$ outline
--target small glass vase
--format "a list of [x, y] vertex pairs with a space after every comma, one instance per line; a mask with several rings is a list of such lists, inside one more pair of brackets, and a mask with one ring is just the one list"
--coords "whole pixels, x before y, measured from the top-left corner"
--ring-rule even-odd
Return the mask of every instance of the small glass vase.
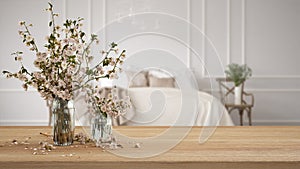
[[97, 113], [92, 117], [91, 122], [91, 136], [93, 140], [96, 144], [96, 146], [98, 146], [103, 143], [107, 143], [111, 142], [112, 138], [112, 121], [111, 116], [107, 115], [107, 117], [105, 116], [101, 113]]
[[53, 119], [53, 137], [54, 145], [59, 146], [67, 146], [72, 144], [73, 142], [74, 133], [75, 127], [75, 110], [74, 105], [72, 100], [67, 101], [60, 98], [55, 98], [53, 101], [52, 107]]

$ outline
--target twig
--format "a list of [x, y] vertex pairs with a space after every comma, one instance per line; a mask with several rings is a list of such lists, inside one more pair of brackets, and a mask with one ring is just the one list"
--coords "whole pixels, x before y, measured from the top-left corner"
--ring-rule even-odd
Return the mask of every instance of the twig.
[[46, 133], [40, 132], [41, 135], [48, 137], [52, 137], [52, 135]]

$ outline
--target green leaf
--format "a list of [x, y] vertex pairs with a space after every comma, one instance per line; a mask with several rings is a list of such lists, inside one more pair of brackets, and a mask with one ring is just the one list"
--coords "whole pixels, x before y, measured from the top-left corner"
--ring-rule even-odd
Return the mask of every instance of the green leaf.
[[103, 61], [103, 66], [108, 66], [109, 64], [109, 60], [107, 59]]
[[232, 63], [228, 65], [228, 69], [226, 70], [225, 71], [226, 76], [232, 80], [235, 84], [235, 86], [239, 86], [242, 83], [252, 75], [252, 70], [246, 65], [240, 65], [233, 63]]
[[78, 17], [78, 21], [80, 21], [84, 20], [84, 18]]
[[23, 66], [21, 69], [22, 74], [23, 73], [27, 73], [28, 72], [27, 69], [26, 70]]
[[93, 70], [92, 69], [88, 69], [86, 72], [87, 75], [89, 75], [93, 74]]
[[85, 33], [83, 32], [81, 32], [80, 35], [80, 36], [82, 39], [84, 35], [85, 37]]
[[49, 22], [49, 27], [53, 26], [52, 25], [52, 21]]
[[13, 55], [19, 55], [24, 53], [22, 51], [18, 51], [10, 54]]
[[91, 39], [93, 40], [97, 38], [97, 35], [93, 34], [91, 34]]
[[7, 74], [11, 72], [5, 70], [1, 72], [4, 74]]
[[77, 57], [74, 55], [71, 56], [69, 56], [69, 58], [74, 59]]
[[48, 3], [48, 4], [50, 7], [51, 9], [53, 6], [49, 1]]
[[114, 42], [112, 42], [111, 45], [112, 48], [114, 48], [118, 45]]

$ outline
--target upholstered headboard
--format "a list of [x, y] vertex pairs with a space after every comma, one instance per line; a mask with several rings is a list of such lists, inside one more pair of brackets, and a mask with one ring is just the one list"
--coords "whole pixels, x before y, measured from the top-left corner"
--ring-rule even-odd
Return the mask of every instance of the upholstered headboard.
[[155, 69], [153, 68], [145, 70], [138, 72], [130, 71], [126, 71], [126, 73], [129, 83], [129, 87], [160, 87], [177, 88], [176, 80], [175, 79], [172, 75], [167, 72], [160, 69]]

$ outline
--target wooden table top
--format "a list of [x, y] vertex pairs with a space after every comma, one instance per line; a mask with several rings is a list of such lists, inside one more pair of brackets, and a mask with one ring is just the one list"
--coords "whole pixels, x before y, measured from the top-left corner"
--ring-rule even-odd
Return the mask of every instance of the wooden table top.
[[[0, 168], [32, 168], [36, 167], [49, 168], [76, 168], [115, 168], [119, 169], [126, 168], [210, 168], [270, 168], [274, 169], [281, 168], [300, 168], [300, 126], [272, 127], [246, 126], [240, 127], [236, 126], [232, 127], [217, 127], [212, 136], [203, 144], [199, 144], [199, 135], [203, 128], [201, 127], [193, 127], [186, 137], [177, 145], [169, 150], [151, 157], [143, 158], [129, 158], [125, 156], [115, 155], [124, 152], [130, 155], [133, 153], [142, 153], [150, 149], [157, 150], [171, 142], [175, 137], [164, 137], [156, 139], [151, 148], [146, 142], [140, 141], [140, 148], [134, 148], [136, 137], [153, 138], [163, 134], [169, 127], [120, 127], [114, 127], [115, 131], [127, 136], [128, 139], [121, 139], [117, 141], [125, 147], [115, 150], [108, 151], [89, 143], [82, 145], [76, 141], [72, 146], [62, 147], [58, 147], [45, 155], [42, 155], [40, 150], [33, 149], [39, 147], [39, 142], [44, 140], [51, 142], [50, 138], [39, 134], [40, 132], [47, 133], [51, 133], [51, 127], [0, 127]], [[174, 129], [179, 135], [183, 128], [178, 127]], [[75, 133], [81, 132], [84, 129], [78, 126]], [[17, 140], [17, 144], [12, 143], [14, 139]], [[24, 143], [30, 137], [28, 144]], [[34, 156], [33, 152], [39, 152]]]

